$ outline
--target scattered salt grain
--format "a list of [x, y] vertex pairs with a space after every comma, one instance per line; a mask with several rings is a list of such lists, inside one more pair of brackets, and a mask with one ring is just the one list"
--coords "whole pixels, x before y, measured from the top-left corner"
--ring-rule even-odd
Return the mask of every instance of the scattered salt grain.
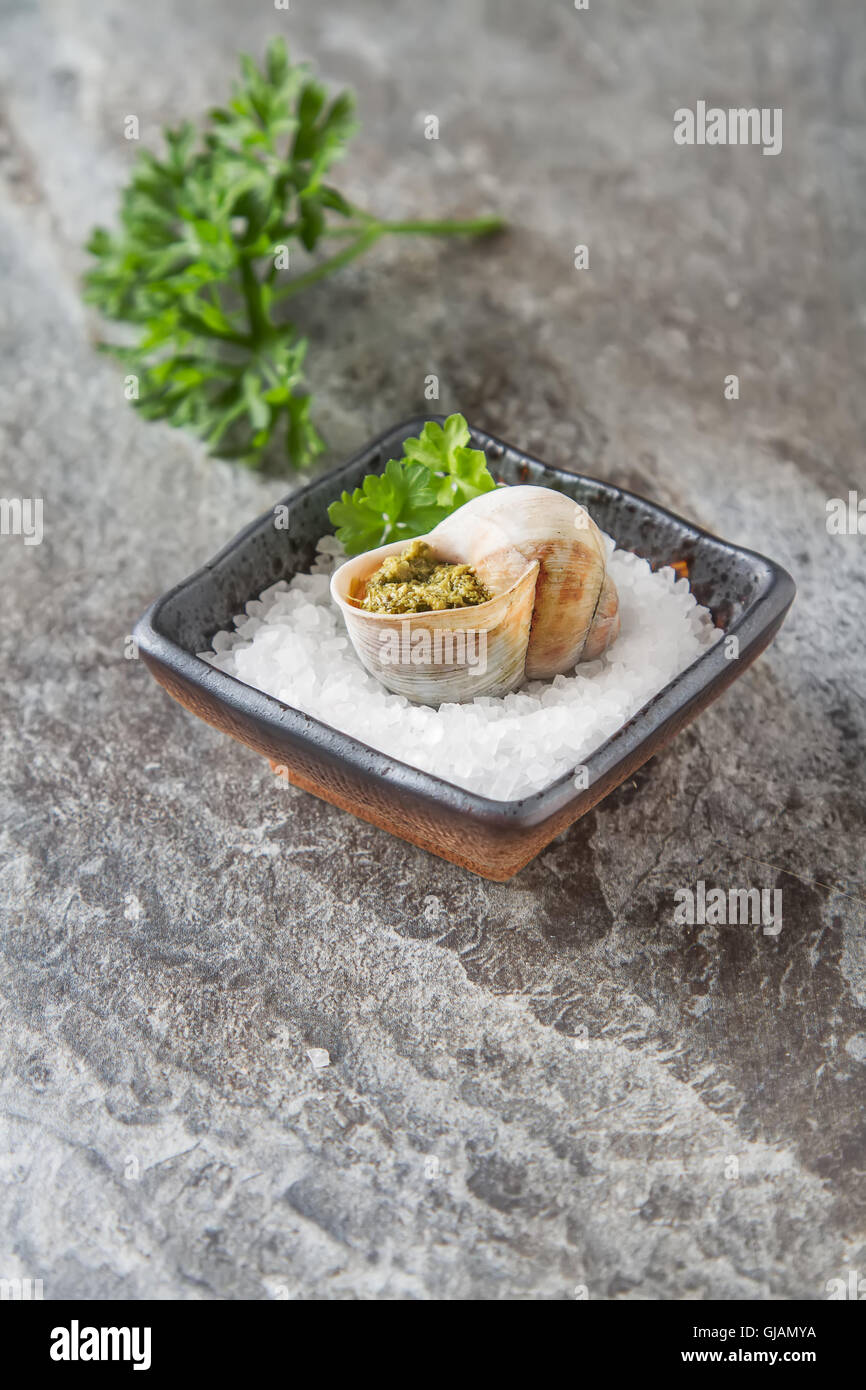
[[[646, 561], [606, 540], [609, 571], [620, 593], [621, 634], [606, 656], [548, 681], [532, 681], [503, 698], [484, 697], [467, 704], [444, 703], [436, 709], [418, 706], [386, 690], [362, 668], [346, 635], [343, 619], [329, 597], [330, 574], [346, 558], [335, 536], [320, 539], [311, 572], [269, 586], [234, 619], [234, 631], [219, 632], [202, 658], [222, 671], [406, 763], [498, 801], [531, 795], [582, 765], [593, 751], [722, 636], [707, 610], [698, 605], [686, 581], [668, 566], [653, 572]], [[313, 1066], [329, 1064], [324, 1049], [309, 1049]], [[314, 1062], [312, 1053], [324, 1052], [325, 1062]]]

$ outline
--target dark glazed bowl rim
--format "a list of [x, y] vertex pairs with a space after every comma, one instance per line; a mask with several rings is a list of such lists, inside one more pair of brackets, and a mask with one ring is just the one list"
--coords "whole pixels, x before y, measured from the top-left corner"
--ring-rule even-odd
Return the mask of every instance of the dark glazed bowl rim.
[[[347, 460], [285, 497], [241, 530], [210, 560], [152, 603], [137, 623], [133, 635], [140, 651], [208, 694], [227, 709], [249, 716], [278, 736], [305, 743], [319, 753], [349, 765], [366, 778], [490, 825], [530, 827], [541, 823], [568, 805], [593, 804], [592, 787], [723, 676], [730, 664], [720, 640], [671, 681], [579, 765], [587, 770], [587, 788], [574, 786], [574, 768], [531, 796], [502, 802], [471, 791], [401, 761], [213, 667], [160, 631], [160, 618], [165, 606], [239, 550], [268, 523], [272, 526], [275, 506], [284, 505], [290, 509], [334, 479], [334, 498], [342, 490], [341, 478], [389, 440], [418, 432], [427, 420], [446, 417], [424, 414], [387, 429]], [[572, 484], [582, 483], [616, 503], [634, 502], [642, 511], [674, 523], [696, 545], [707, 545], [748, 567], [759, 588], [745, 610], [724, 632], [738, 636], [741, 657], [762, 644], [767, 632], [779, 625], [797, 589], [789, 572], [764, 555], [723, 540], [664, 507], [605, 481], [550, 465], [473, 426], [472, 441], [477, 448], [506, 452], [521, 463], [542, 468], [547, 476]]]

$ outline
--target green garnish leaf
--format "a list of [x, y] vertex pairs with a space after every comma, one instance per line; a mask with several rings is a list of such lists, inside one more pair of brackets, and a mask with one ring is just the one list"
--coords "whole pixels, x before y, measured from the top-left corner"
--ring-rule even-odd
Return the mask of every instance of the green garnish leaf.
[[413, 538], [429, 531], [448, 514], [446, 509], [437, 505], [437, 490], [429, 471], [421, 464], [388, 460], [384, 474], [366, 475], [362, 484], [351, 493], [344, 491], [340, 499], [329, 506], [329, 517], [337, 529], [337, 536], [350, 556], [394, 541]]
[[[308, 466], [324, 446], [310, 418], [310, 397], [302, 381], [307, 342], [277, 310], [280, 302], [340, 268], [370, 248], [386, 231], [484, 235], [502, 225], [494, 216], [459, 222], [387, 223], [354, 206], [324, 180], [333, 164], [343, 156], [355, 128], [353, 96], [345, 91], [333, 99], [303, 64], [292, 64], [283, 38], [269, 43], [262, 68], [243, 54], [240, 77], [227, 104], [212, 109], [201, 131], [189, 122], [164, 132], [165, 154], [140, 151], [122, 195], [118, 230], [94, 229], [86, 246], [95, 262], [85, 277], [85, 298], [108, 318], [136, 326], [137, 336], [122, 347], [107, 344], [138, 383], [131, 402], [146, 416], [195, 430], [213, 450], [258, 468], [285, 449], [293, 466]], [[313, 254], [328, 235], [345, 237], [337, 254], [295, 274], [295, 257]], [[475, 472], [456, 449], [447, 470], [463, 493], [474, 486]]]
[[405, 440], [403, 460], [389, 460], [383, 474], [369, 474], [351, 494], [344, 490], [339, 501], [332, 503], [327, 512], [348, 555], [355, 555], [398, 540], [408, 540], [426, 534], [465, 502], [497, 486], [488, 470], [484, 452], [466, 447], [471, 435], [463, 415], [450, 415], [443, 428], [435, 422], [427, 422], [419, 437]]
[[407, 439], [403, 445], [406, 458], [422, 463], [438, 478], [437, 502], [449, 512], [475, 497], [495, 487], [495, 482], [488, 470], [484, 452], [469, 447], [470, 433], [465, 417], [457, 413], [447, 418], [443, 427], [433, 421], [428, 422], [421, 431], [420, 437]]

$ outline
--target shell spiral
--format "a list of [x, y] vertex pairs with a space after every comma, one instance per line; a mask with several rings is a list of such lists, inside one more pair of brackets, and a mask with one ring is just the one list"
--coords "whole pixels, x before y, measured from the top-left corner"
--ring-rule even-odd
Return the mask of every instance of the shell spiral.
[[346, 562], [332, 577], [331, 592], [344, 615], [351, 640], [364, 666], [390, 689], [420, 703], [433, 704], [507, 693], [526, 679], [543, 679], [572, 670], [578, 662], [602, 656], [619, 633], [619, 605], [615, 585], [606, 570], [605, 540], [585, 509], [568, 497], [545, 487], [527, 486], [500, 487], [465, 504], [424, 537], [439, 559], [470, 564], [494, 597], [478, 606], [406, 615], [369, 613], [357, 606], [366, 580], [388, 556], [403, 551], [405, 541], [381, 547]]

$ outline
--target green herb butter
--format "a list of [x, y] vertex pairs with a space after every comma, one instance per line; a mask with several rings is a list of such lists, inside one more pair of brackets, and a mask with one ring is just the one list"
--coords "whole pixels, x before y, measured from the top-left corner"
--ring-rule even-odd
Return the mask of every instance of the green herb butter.
[[367, 581], [361, 606], [365, 611], [389, 613], [420, 613], [475, 605], [488, 601], [491, 595], [470, 566], [437, 560], [429, 546], [422, 540], [414, 540], [401, 555], [390, 556]]

